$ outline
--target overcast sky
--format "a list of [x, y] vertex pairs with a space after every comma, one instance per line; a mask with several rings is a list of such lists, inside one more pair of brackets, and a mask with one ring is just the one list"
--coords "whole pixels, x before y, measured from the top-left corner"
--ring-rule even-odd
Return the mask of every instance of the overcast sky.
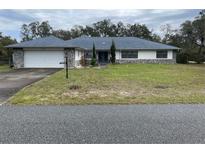
[[0, 10], [0, 32], [3, 32], [4, 35], [9, 35], [19, 40], [21, 39], [20, 32], [21, 25], [25, 23], [29, 23], [35, 21], [43, 21], [47, 20], [54, 29], [68, 29], [75, 25], [88, 25], [94, 22], [105, 19], [109, 18], [113, 23], [120, 21], [131, 24], [136, 23], [145, 24], [152, 30], [157, 34], [161, 35], [160, 30], [160, 25], [171, 24], [173, 28], [177, 28], [180, 24], [186, 20], [193, 20], [198, 14], [200, 10], [158, 10], [153, 10]]

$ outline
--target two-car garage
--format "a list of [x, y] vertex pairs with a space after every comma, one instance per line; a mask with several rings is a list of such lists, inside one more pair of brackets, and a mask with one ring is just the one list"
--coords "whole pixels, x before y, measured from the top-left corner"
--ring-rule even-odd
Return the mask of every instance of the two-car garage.
[[64, 62], [64, 58], [65, 52], [70, 51], [75, 49], [76, 48], [71, 45], [70, 45], [63, 40], [53, 36], [49, 36], [47, 37], [39, 38], [32, 40], [19, 43], [12, 45], [7, 46], [7, 48], [12, 50], [13, 52], [13, 64], [15, 68], [64, 68], [64, 64], [61, 63]]
[[65, 66], [62, 64], [59, 63], [64, 61], [64, 51], [51, 50], [45, 51], [47, 50], [24, 50], [24, 68], [62, 68]]

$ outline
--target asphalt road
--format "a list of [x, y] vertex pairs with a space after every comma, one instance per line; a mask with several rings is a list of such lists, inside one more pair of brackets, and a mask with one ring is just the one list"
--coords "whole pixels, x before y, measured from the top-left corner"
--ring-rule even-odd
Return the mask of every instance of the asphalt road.
[[4, 105], [0, 107], [0, 143], [205, 143], [205, 105], [107, 105], [97, 106], [93, 105], [83, 106], [16, 106]]
[[18, 69], [7, 72], [1, 72], [0, 75], [0, 104], [5, 101], [10, 97], [16, 93], [17, 91], [26, 86], [43, 78], [59, 70], [60, 69], [45, 69], [41, 68], [43, 69]]

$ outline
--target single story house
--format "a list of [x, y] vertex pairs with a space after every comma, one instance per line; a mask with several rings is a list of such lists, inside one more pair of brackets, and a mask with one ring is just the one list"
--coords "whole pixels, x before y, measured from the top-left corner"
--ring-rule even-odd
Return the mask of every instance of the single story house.
[[97, 59], [98, 63], [109, 63], [110, 55], [110, 48], [113, 40], [116, 47], [116, 62], [119, 63], [176, 63], [176, 52], [179, 48], [172, 46], [147, 40], [134, 37], [81, 37], [65, 41], [60, 39], [53, 36], [48, 36], [50, 37], [41, 38], [12, 45], [6, 46], [13, 51], [13, 62], [15, 68], [62, 68], [65, 66], [61, 63], [64, 62], [65, 55], [68, 55], [69, 59], [69, 65], [75, 67], [80, 67], [80, 60], [84, 57], [87, 61], [91, 60], [92, 54], [93, 42], [95, 45], [97, 55]]

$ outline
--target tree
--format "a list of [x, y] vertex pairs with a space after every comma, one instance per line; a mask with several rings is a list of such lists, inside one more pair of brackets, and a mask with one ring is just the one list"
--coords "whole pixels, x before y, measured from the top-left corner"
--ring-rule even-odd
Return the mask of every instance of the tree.
[[72, 39], [73, 38], [74, 38], [84, 35], [83, 32], [83, 28], [84, 30], [83, 26], [77, 25], [75, 25], [70, 31]]
[[198, 47], [198, 52], [197, 63], [202, 63], [204, 60], [204, 56], [202, 52], [204, 52], [205, 42], [205, 10], [203, 10], [199, 13], [200, 15], [192, 22], [194, 37], [195, 35], [195, 42]]
[[48, 21], [44, 21], [40, 23], [41, 22], [35, 21], [37, 22], [33, 22], [27, 25], [28, 24], [23, 24], [21, 28], [21, 31], [22, 41], [26, 41], [35, 39], [41, 37], [45, 37], [51, 35], [53, 31], [52, 27], [49, 25]]
[[59, 29], [61, 30], [53, 30], [52, 36], [53, 35], [56, 37], [60, 38], [64, 40], [68, 40], [72, 38], [71, 34], [69, 30], [65, 30]]
[[112, 64], [114, 64], [116, 60], [116, 52], [115, 54], [116, 50], [116, 49], [114, 41], [112, 39], [112, 44], [110, 49], [111, 53], [111, 58], [110, 59]]
[[161, 37], [159, 35], [155, 34], [153, 34], [151, 40], [157, 42], [161, 42]]
[[195, 36], [193, 32], [193, 26], [191, 21], [185, 21], [185, 22], [181, 24], [180, 34], [178, 35], [181, 35], [183, 44], [181, 47], [189, 52], [194, 51], [192, 50], [196, 47], [195, 40]]
[[92, 52], [93, 52], [92, 56], [91, 63], [92, 66], [96, 66], [97, 62], [96, 64], [96, 55], [95, 44], [93, 42], [93, 48]]
[[23, 24], [21, 28], [21, 32], [22, 40], [23, 41], [31, 40], [36, 38], [50, 36], [48, 35], [53, 35], [63, 39], [66, 40], [82, 36], [97, 37], [125, 37], [123, 36], [132, 37], [130, 36], [137, 37], [160, 42], [159, 41], [161, 40], [159, 36], [153, 33], [146, 25], [142, 24], [123, 24], [123, 22], [117, 22], [116, 24], [110, 21], [112, 20], [109, 19], [105, 19], [94, 23], [90, 25], [83, 26], [79, 25], [76, 25], [70, 29], [66, 30], [59, 29], [55, 30], [49, 25], [48, 21], [38, 22], [38, 21], [30, 23], [31, 24]]
[[1, 32], [0, 33], [0, 62], [1, 60], [4, 61], [6, 60], [7, 62], [10, 58], [11, 60], [11, 55], [12, 55], [11, 51], [4, 47], [11, 44], [17, 43], [18, 42], [14, 39], [13, 39], [9, 36], [3, 36]]
[[127, 26], [127, 30], [126, 35], [127, 36], [137, 37], [150, 40], [152, 39], [152, 32], [148, 29], [146, 25], [142, 24], [143, 25], [138, 24], [134, 24], [132, 25], [128, 24]]
[[160, 29], [164, 36], [162, 40], [163, 43], [169, 44], [170, 42], [170, 38], [174, 35], [176, 34], [174, 33], [178, 32], [176, 30], [172, 28], [170, 24], [165, 24], [167, 25], [162, 25], [160, 28]]
[[94, 27], [86, 25], [84, 29], [83, 30], [83, 34], [87, 36], [98, 37], [100, 36], [100, 34]]
[[3, 36], [1, 32], [0, 34], [0, 56], [3, 57], [8, 57], [9, 55], [9, 53], [8, 50], [4, 47], [11, 44], [17, 43], [16, 39], [13, 39], [9, 36]]
[[195, 61], [198, 63], [203, 63], [201, 62], [205, 61], [205, 10], [202, 10], [196, 18], [192, 21], [186, 20], [188, 21], [186, 21], [180, 25], [180, 29], [176, 30], [173, 30], [170, 25], [166, 25], [164, 28], [164, 31], [163, 31], [165, 35], [162, 41], [168, 44], [176, 46], [181, 48], [181, 54], [178, 54], [179, 58], [188, 56], [188, 60]]
[[111, 27], [112, 27], [113, 24], [110, 19], [105, 19], [103, 20], [93, 24], [93, 27], [100, 35], [102, 37], [112, 36], [113, 35], [113, 31]]
[[31, 39], [35, 39], [38, 38], [39, 34], [39, 32], [38, 27], [39, 29], [40, 24], [37, 20], [36, 22], [33, 22], [28, 25], [29, 31], [30, 31]]
[[116, 36], [120, 37], [125, 36], [126, 36], [126, 30], [127, 30], [125, 25], [121, 22], [118, 22], [116, 25], [116, 31], [115, 29]]
[[0, 32], [0, 40], [3, 36], [2, 35], [2, 32]]
[[21, 28], [21, 30], [20, 34], [21, 32], [22, 42], [32, 40], [32, 37], [30, 35], [30, 31], [28, 25], [24, 24], [23, 24]]
[[49, 25], [48, 21], [44, 21], [40, 24], [36, 26], [39, 26], [37, 27], [37, 31], [38, 37], [46, 37], [51, 35], [52, 34], [53, 28]]

